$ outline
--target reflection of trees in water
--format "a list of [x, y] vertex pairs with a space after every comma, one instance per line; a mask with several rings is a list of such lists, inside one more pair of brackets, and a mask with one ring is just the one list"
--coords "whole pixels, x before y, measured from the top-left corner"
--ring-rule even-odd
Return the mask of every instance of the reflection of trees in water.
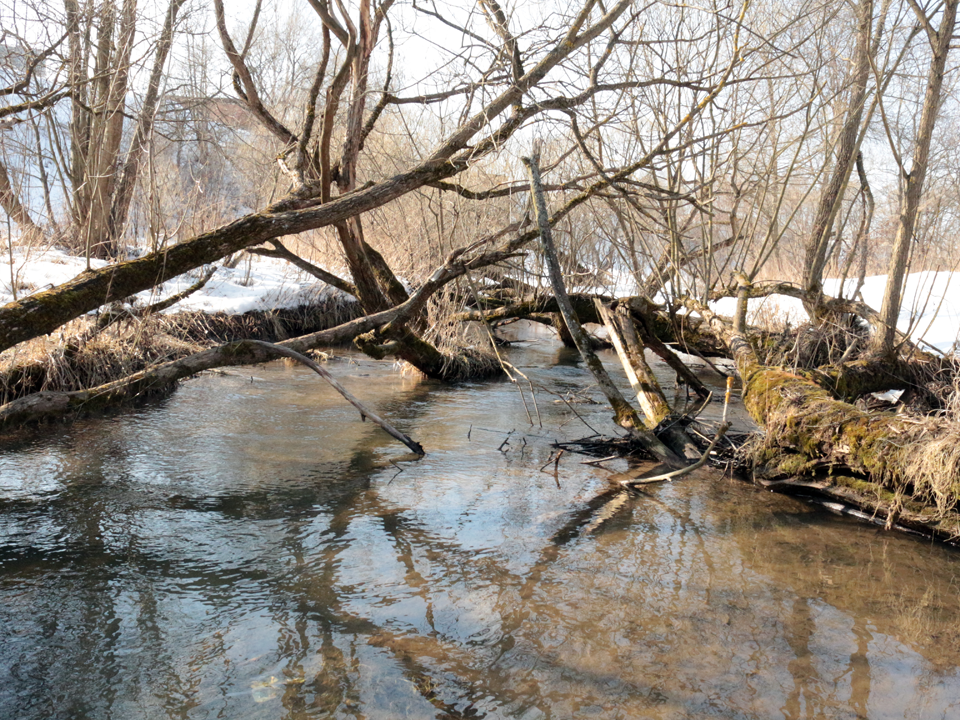
[[[316, 483], [271, 478], [269, 489], [232, 489], [224, 495], [149, 499], [116, 492], [93, 465], [84, 469], [86, 480], [39, 508], [17, 508], [56, 529], [64, 541], [1, 558], [19, 563], [20, 577], [63, 570], [84, 573], [70, 625], [83, 630], [87, 640], [63, 643], [63, 658], [34, 661], [34, 677], [64, 677], [65, 689], [100, 698], [98, 708], [120, 712], [132, 691], [144, 707], [161, 703], [172, 718], [209, 704], [244, 712], [255, 663], [237, 664], [236, 619], [251, 613], [251, 587], [268, 621], [276, 663], [273, 705], [255, 707], [292, 718], [338, 714], [360, 716], [372, 685], [401, 681], [440, 717], [480, 717], [489, 709], [514, 716], [536, 707], [557, 717], [584, 705], [619, 706], [628, 714], [649, 711], [695, 715], [721, 702], [754, 716], [806, 717], [847, 707], [866, 715], [871, 691], [870, 645], [878, 630], [905, 640], [941, 630], [958, 613], [941, 598], [950, 581], [942, 580], [924, 597], [904, 590], [891, 616], [880, 614], [878, 591], [909, 582], [900, 569], [908, 553], [889, 558], [886, 541], [865, 560], [863, 549], [845, 547], [858, 535], [790, 501], [759, 494], [745, 510], [744, 493], [701, 479], [630, 495], [611, 490], [579, 503], [563, 515], [522, 570], [516, 566], [529, 549], [505, 546], [477, 554], [449, 532], [426, 527], [416, 504], [387, 499], [376, 478], [381, 440], [372, 426], [335, 468], [318, 466]], [[144, 543], [132, 518], [142, 511], [156, 508], [197, 518], [196, 539], [221, 554], [200, 563], [185, 544], [157, 547], [158, 527]], [[820, 598], [852, 617], [849, 660], [826, 671], [817, 658], [818, 619], [807, 598]], [[392, 547], [392, 557], [377, 560], [394, 568], [399, 586], [365, 587], [346, 572], [358, 532], [368, 534], [377, 548]], [[184, 602], [203, 604], [210, 619], [195, 622], [196, 638], [186, 637], [164, 593], [189, 575]], [[439, 619], [452, 604], [460, 614], [481, 613], [481, 636], [467, 637]], [[383, 607], [400, 599], [417, 599], [420, 606], [404, 615], [367, 613], [354, 601], [363, 590], [363, 608]], [[53, 586], [43, 603], [47, 635], [58, 632], [50, 606], [64, 591]], [[405, 415], [412, 421], [430, 402], [408, 402]], [[54, 689], [33, 685], [38, 697], [56, 697]], [[137, 657], [121, 656], [132, 643], [142, 649]], [[134, 617], [121, 644], [118, 625]], [[256, 533], [233, 534], [241, 521]], [[934, 674], [920, 681], [935, 689]], [[228, 569], [220, 560], [239, 557]]]
[[[660, 704], [694, 713], [705, 706], [698, 687], [686, 676], [671, 681], [673, 661], [682, 666], [701, 655], [716, 656], [701, 667], [722, 674], [721, 664], [760, 693], [765, 685], [753, 682], [753, 673], [788, 672], [781, 712], [788, 717], [808, 717], [848, 705], [865, 713], [869, 703], [870, 671], [867, 653], [871, 635], [856, 613], [852, 634], [857, 647], [842, 675], [850, 678], [849, 698], [839, 679], [819, 675], [810, 642], [817, 629], [807, 600], [788, 589], [805, 590], [804, 572], [815, 572], [822, 559], [797, 563], [797, 546], [769, 541], [778, 524], [771, 520], [766, 528], [749, 525], [740, 554], [716, 543], [713, 535], [740, 537], [740, 530], [728, 526], [695, 496], [663, 502], [652, 492], [608, 510], [617, 493], [603, 493], [573, 511], [540, 549], [535, 561], [522, 573], [509, 570], [509, 557], [481, 557], [423, 526], [414, 510], [383, 499], [379, 488], [359, 479], [369, 471], [370, 456], [357, 452], [337, 490], [328, 487], [313, 510], [330, 515], [321, 544], [298, 524], [287, 524], [282, 546], [296, 567], [288, 573], [266, 578], [278, 640], [277, 655], [286, 660], [286, 677], [298, 678], [314, 667], [314, 676], [286, 685], [282, 699], [290, 717], [359, 707], [364, 668], [359, 665], [362, 644], [386, 651], [397, 670], [443, 717], [466, 717], [482, 700], [515, 714], [532, 707], [558, 708], [566, 697], [594, 701], [630, 695], [635, 703]], [[423, 601], [422, 627], [386, 625], [358, 616], [344, 604], [344, 592], [355, 591], [338, 572], [356, 519], [372, 519], [393, 548], [406, 594]], [[496, 640], [474, 644], [445, 634], [434, 620], [434, 597], [455, 587], [485, 587], [493, 580], [499, 587], [493, 606]], [[558, 581], [567, 568], [552, 572], [569, 547], [574, 554], [589, 553], [598, 573], [589, 583], [580, 578], [570, 591], [581, 596], [608, 596], [629, 588], [636, 609], [632, 624], [625, 608], [595, 600], [576, 610], [557, 602]], [[562, 649], [573, 637], [592, 634], [602, 644], [620, 635], [637, 647], [652, 643], [654, 651], [608, 655], [592, 667]], [[621, 574], [606, 579], [609, 559], [639, 557], [643, 564], [621, 568]], [[783, 592], [758, 591], [752, 573], [769, 577]], [[744, 657], [735, 651], [743, 646], [761, 649]], [[315, 627], [320, 647], [312, 640], [306, 628]], [[318, 654], [324, 658], [320, 670], [310, 657]], [[616, 660], [624, 661], [628, 672], [621, 672]], [[303, 512], [303, 497], [294, 502]]]
[[[959, 662], [956, 621], [960, 608], [951, 570], [956, 560], [948, 548], [928, 545], [922, 548], [925, 559], [918, 563], [914, 540], [843, 520], [801, 503], [787, 503], [780, 517], [750, 531], [733, 533], [747, 566], [772, 585], [794, 594], [790, 613], [784, 613], [784, 632], [793, 654], [788, 666], [794, 685], [782, 710], [786, 717], [811, 717], [849, 707], [861, 717], [871, 716], [871, 693], [876, 690], [873, 711], [895, 707], [921, 706], [945, 698], [940, 668], [954, 672]], [[911, 696], [890, 697], [890, 674], [905, 673], [912, 664], [920, 675], [940, 675], [934, 683], [905, 684]], [[821, 657], [824, 638], [852, 648], [846, 662], [833, 665]], [[892, 649], [897, 655], [895, 669], [885, 665]], [[937, 637], [952, 638], [946, 644], [931, 640]], [[815, 600], [817, 611], [810, 610]]]

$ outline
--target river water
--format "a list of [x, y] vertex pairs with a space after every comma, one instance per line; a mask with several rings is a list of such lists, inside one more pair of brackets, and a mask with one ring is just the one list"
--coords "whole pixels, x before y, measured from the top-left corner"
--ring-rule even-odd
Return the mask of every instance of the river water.
[[[276, 363], [193, 379], [166, 402], [111, 418], [55, 427], [0, 453], [0, 719], [94, 718], [955, 718], [960, 717], [960, 556], [955, 550], [834, 516], [820, 508], [754, 488], [715, 469], [629, 495], [611, 490], [607, 477], [628, 467], [620, 459], [598, 467], [566, 453], [552, 475], [551, 442], [611, 431], [605, 408], [537, 393], [541, 424], [530, 423], [516, 387], [506, 381], [448, 386], [404, 377], [389, 366], [347, 354], [327, 363], [344, 384], [424, 445], [429, 454], [419, 463], [306, 369]], [[536, 344], [509, 356], [534, 382], [574, 398], [589, 381], [567, 350]]]

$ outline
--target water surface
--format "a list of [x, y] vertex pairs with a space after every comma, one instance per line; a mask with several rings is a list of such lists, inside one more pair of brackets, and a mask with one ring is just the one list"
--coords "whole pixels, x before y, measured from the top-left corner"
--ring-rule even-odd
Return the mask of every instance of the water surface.
[[[583, 456], [563, 455], [556, 480], [547, 466], [555, 442], [612, 430], [603, 406], [562, 402], [542, 391], [536, 396], [542, 424], [530, 424], [516, 387], [506, 382], [444, 386], [403, 377], [388, 365], [348, 355], [327, 365], [346, 386], [426, 446], [428, 457], [413, 464], [403, 448], [347, 405], [311, 372], [277, 363], [194, 379], [164, 403], [112, 418], [61, 426], [0, 454], [0, 718], [882, 718], [952, 718], [960, 716], [960, 567], [956, 551], [830, 515], [819, 508], [759, 490], [711, 468], [691, 478], [629, 494], [612, 491], [606, 478], [626, 464], [582, 465]], [[537, 382], [577, 400], [590, 382], [568, 352], [541, 345], [512, 353], [512, 360]]]

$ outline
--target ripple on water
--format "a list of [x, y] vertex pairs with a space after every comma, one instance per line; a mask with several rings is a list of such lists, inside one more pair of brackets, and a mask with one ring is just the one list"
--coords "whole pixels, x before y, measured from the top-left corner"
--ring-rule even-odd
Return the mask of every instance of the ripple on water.
[[[429, 454], [421, 463], [391, 462], [404, 453], [309, 373], [274, 363], [247, 374], [200, 377], [163, 404], [104, 421], [88, 421], [0, 456], [0, 717], [231, 718], [381, 717], [898, 718], [960, 716], [958, 555], [954, 551], [859, 525], [711, 473], [627, 496], [608, 491], [605, 472], [564, 455], [557, 480], [540, 469], [552, 455], [551, 441], [591, 434], [555, 397], [537, 393], [544, 427], [530, 426], [516, 387], [506, 382], [443, 386], [406, 380], [367, 359], [328, 364], [354, 391], [426, 445]], [[591, 383], [566, 352], [533, 348], [512, 357], [537, 382], [580, 392]], [[590, 425], [610, 432], [604, 407], [578, 403], [577, 410]]]

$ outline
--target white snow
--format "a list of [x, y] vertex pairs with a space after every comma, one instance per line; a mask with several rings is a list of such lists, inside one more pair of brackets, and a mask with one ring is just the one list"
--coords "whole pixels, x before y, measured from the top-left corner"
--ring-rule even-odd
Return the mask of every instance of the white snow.
[[[86, 269], [86, 260], [70, 256], [62, 252], [54, 250], [39, 252], [34, 251], [24, 256], [14, 249], [13, 260], [13, 281], [16, 285], [18, 298], [54, 287], [70, 280]], [[6, 254], [0, 261], [0, 303], [6, 304], [14, 299], [11, 290], [11, 268], [10, 255]], [[90, 267], [96, 269], [105, 266], [105, 261], [91, 260]]]
[[[284, 261], [248, 255], [236, 268], [218, 267], [214, 276], [205, 286], [176, 305], [166, 312], [193, 310], [213, 313], [240, 314], [254, 310], [269, 310], [310, 304], [339, 291], [331, 287]], [[150, 303], [186, 289], [199, 279], [199, 270], [194, 273], [179, 277], [165, 283], [159, 296], [153, 300], [145, 299]]]
[[[944, 352], [951, 352], [955, 347], [960, 329], [960, 272], [942, 272], [924, 271], [907, 275], [898, 329], [909, 334], [914, 342], [924, 342]], [[775, 294], [766, 298], [751, 299], [748, 304], [748, 322], [755, 322], [766, 315], [788, 321], [794, 326], [809, 319], [799, 299]], [[867, 277], [861, 291], [862, 300], [877, 311], [881, 308], [886, 279], [886, 275]], [[710, 304], [712, 309], [722, 315], [731, 316], [735, 313], [736, 301], [733, 297]], [[824, 280], [824, 293], [835, 298], [841, 289], [841, 283], [838, 279]], [[847, 280], [842, 289], [847, 298], [855, 291], [856, 280]]]
[[[220, 267], [204, 287], [165, 312], [192, 310], [214, 313], [240, 314], [253, 310], [268, 310], [294, 307], [315, 302], [323, 297], [340, 292], [284, 261], [250, 255], [233, 268]], [[86, 260], [55, 250], [22, 254], [15, 249], [13, 255], [13, 272], [18, 291], [17, 298], [53, 287], [71, 279], [86, 269]], [[138, 304], [152, 304], [186, 289], [195, 283], [203, 273], [201, 268], [166, 282], [153, 290], [136, 295]], [[6, 254], [0, 261], [0, 304], [12, 302], [10, 254]], [[105, 266], [105, 261], [91, 260], [91, 267], [95, 269]]]

